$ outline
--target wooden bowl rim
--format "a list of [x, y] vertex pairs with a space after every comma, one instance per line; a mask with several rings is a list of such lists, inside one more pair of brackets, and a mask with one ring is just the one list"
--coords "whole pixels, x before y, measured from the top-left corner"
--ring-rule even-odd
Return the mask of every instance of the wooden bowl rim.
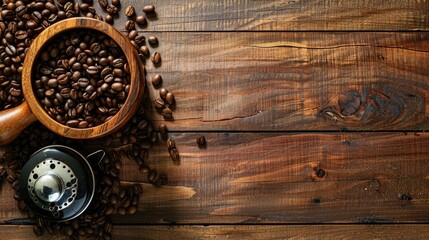
[[[49, 129], [54, 132], [65, 137], [77, 139], [90, 139], [104, 136], [118, 130], [128, 122], [137, 110], [144, 94], [145, 86], [144, 68], [134, 47], [125, 35], [118, 30], [106, 23], [99, 20], [83, 17], [74, 18], [66, 19], [52, 25], [41, 33], [32, 43], [27, 52], [22, 73], [22, 85], [24, 97], [33, 113], [40, 122]], [[91, 29], [105, 34], [114, 40], [124, 53], [130, 68], [130, 90], [126, 100], [121, 108], [111, 119], [104, 123], [94, 127], [88, 128], [71, 128], [56, 121], [45, 112], [35, 95], [32, 86], [32, 77], [34, 64], [44, 46], [56, 36], [66, 31], [75, 29]]]

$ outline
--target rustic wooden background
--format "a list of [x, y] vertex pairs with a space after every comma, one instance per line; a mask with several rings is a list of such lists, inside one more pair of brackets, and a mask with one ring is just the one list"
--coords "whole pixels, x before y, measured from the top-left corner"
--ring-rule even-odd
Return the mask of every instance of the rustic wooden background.
[[[114, 239], [347, 239], [429, 239], [429, 133], [429, 88], [429, 0], [360, 1], [314, 0], [180, 0], [172, 1], [122, 0], [122, 5], [132, 4], [138, 9], [147, 4], [155, 4], [157, 16], [150, 21], [145, 34], [158, 36], [160, 43], [157, 49], [163, 55], [162, 67], [156, 68], [147, 62], [148, 78], [158, 73], [164, 77], [164, 86], [175, 93], [177, 105], [173, 120], [166, 123], [181, 155], [181, 165], [172, 164], [163, 141], [158, 142], [150, 152], [148, 162], [160, 172], [169, 175], [168, 186], [153, 188], [130, 160], [125, 160], [121, 178], [126, 183], [141, 183], [144, 189], [137, 214], [130, 217], [115, 216]], [[0, 220], [26, 217], [18, 211], [10, 188], [4, 183], [0, 196]], [[1, 224], [0, 232], [17, 239], [34, 239], [31, 226], [17, 226]], [[152, 107], [149, 118], [156, 126], [165, 121]], [[198, 149], [194, 138], [204, 134], [208, 143], [205, 149]], [[115, 20], [115, 26], [123, 29], [125, 17]], [[323, 169], [326, 174], [321, 178], [314, 170]], [[150, 98], [158, 97], [150, 84]]]

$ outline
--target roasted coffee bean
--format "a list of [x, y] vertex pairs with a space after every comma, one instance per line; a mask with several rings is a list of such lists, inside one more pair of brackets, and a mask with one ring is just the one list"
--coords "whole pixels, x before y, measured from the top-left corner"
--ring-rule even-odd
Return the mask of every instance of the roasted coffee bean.
[[106, 216], [111, 215], [114, 211], [115, 210], [114, 207], [110, 206], [106, 208], [104, 212], [104, 213]]
[[92, 76], [98, 74], [98, 68], [95, 66], [90, 66], [86, 69], [86, 73]]
[[149, 56], [149, 50], [147, 46], [142, 46], [139, 48], [139, 52], [145, 56], [145, 57]]
[[172, 119], [173, 117], [172, 112], [170, 108], [167, 107], [163, 109], [161, 114], [162, 114], [163, 117], [167, 119]]
[[113, 5], [119, 8], [120, 6], [120, 0], [113, 0], [111, 1], [112, 5]]
[[176, 147], [175, 140], [172, 138], [168, 138], [166, 142], [167, 147], [169, 150], [174, 148]]
[[151, 5], [146, 5], [148, 6], [144, 6], [142, 10], [144, 13], [149, 14], [154, 13], [155, 9], [155, 6]]
[[103, 8], [106, 8], [108, 5], [108, 1], [106, 0], [98, 0], [99, 5]]
[[166, 106], [165, 105], [164, 101], [160, 98], [156, 98], [154, 102], [155, 107], [158, 109], [162, 109]]
[[2, 166], [0, 166], [0, 177], [2, 178], [6, 176], [7, 174], [7, 173], [6, 169]]
[[158, 45], [158, 41], [157, 37], [153, 36], [150, 36], [148, 39], [148, 43], [152, 46], [156, 46]]
[[66, 122], [66, 125], [70, 127], [75, 128], [79, 126], [79, 120], [70, 120]]
[[33, 226], [33, 231], [36, 236], [40, 236], [43, 235], [43, 229], [40, 227], [36, 225]]
[[131, 16], [135, 15], [135, 8], [132, 6], [130, 5], [125, 8], [124, 12], [127, 17], [133, 17]]
[[154, 76], [151, 81], [153, 86], [157, 86], [161, 84], [162, 82], [162, 78], [161, 76], [157, 74], [157, 75]]
[[142, 192], [142, 188], [140, 184], [134, 184], [132, 188], [133, 194], [138, 195], [140, 195]]
[[153, 63], [155, 64], [159, 64], [161, 61], [161, 57], [160, 53], [156, 52], [154, 52], [152, 53], [150, 58]]
[[119, 207], [117, 210], [118, 214], [121, 215], [125, 215], [127, 212], [126, 208], [122, 207]]
[[134, 29], [135, 29], [135, 22], [132, 20], [127, 20], [125, 24], [125, 29], [129, 31], [130, 31]]
[[112, 5], [108, 5], [106, 8], [106, 10], [109, 14], [114, 15], [118, 14], [118, 8], [116, 6]]
[[113, 24], [114, 20], [112, 16], [113, 15], [107, 14], [105, 18], [106, 23]]
[[158, 176], [157, 172], [155, 171], [157, 170], [150, 170], [149, 175], [148, 173], [148, 178], [149, 182], [153, 183], [157, 180]]
[[159, 91], [159, 94], [162, 99], [165, 100], [167, 95], [169, 91], [167, 89], [163, 88], [162, 87]]
[[173, 105], [175, 101], [174, 95], [170, 92], [168, 92], [165, 97], [166, 103], [170, 105]]
[[170, 155], [173, 161], [178, 161], [179, 159], [179, 154], [176, 148], [173, 148], [169, 150]]
[[145, 16], [137, 16], [135, 20], [135, 21], [138, 25], [142, 26], [147, 24], [147, 20]]
[[137, 211], [137, 207], [135, 206], [130, 206], [127, 210], [127, 214], [135, 214]]

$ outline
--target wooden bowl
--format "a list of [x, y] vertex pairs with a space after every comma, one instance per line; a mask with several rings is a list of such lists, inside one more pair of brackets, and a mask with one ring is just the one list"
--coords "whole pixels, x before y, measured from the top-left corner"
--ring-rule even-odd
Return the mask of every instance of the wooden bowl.
[[[120, 129], [135, 113], [144, 94], [145, 84], [144, 69], [137, 52], [126, 36], [105, 22], [89, 18], [82, 17], [63, 20], [51, 26], [42, 32], [32, 43], [26, 54], [22, 74], [22, 87], [25, 100], [20, 106], [11, 109], [0, 111], [0, 145], [7, 144], [16, 138], [21, 131], [38, 119], [45, 126], [52, 131], [67, 138], [80, 139], [89, 139], [101, 137]], [[47, 114], [34, 93], [32, 83], [33, 68], [38, 58], [39, 52], [43, 47], [47, 43], [61, 33], [73, 29], [91, 29], [105, 34], [112, 38], [121, 48], [128, 62], [130, 69], [130, 89], [126, 101], [118, 112], [108, 121], [100, 125], [90, 128], [71, 128], [56, 121]]]

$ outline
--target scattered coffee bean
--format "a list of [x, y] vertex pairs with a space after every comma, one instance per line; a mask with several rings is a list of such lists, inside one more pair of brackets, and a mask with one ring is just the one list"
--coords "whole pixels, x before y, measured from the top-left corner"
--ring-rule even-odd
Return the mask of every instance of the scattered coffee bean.
[[174, 148], [176, 147], [175, 140], [171, 138], [168, 138], [166, 142], [167, 147], [169, 150]]
[[166, 102], [170, 105], [173, 105], [175, 101], [174, 95], [170, 92], [168, 92], [165, 97]]
[[169, 150], [170, 155], [173, 161], [178, 161], [180, 157], [179, 158], [179, 154], [176, 148], [173, 148]]
[[129, 17], [131, 17], [135, 15], [135, 8], [132, 6], [130, 5], [126, 7], [125, 11], [124, 11], [126, 16]]
[[156, 46], [158, 45], [158, 41], [157, 37], [153, 36], [150, 36], [148, 39], [148, 43], [152, 46]]
[[155, 107], [158, 109], [162, 110], [165, 106], [165, 105], [164, 101], [160, 98], [156, 98], [154, 102]]
[[148, 47], [144, 46], [141, 46], [139, 49], [140, 53], [144, 55], [143, 56], [147, 57], [148, 55], [149, 57], [149, 51]]
[[113, 25], [114, 20], [112, 15], [108, 14], [107, 14], [105, 18], [105, 21], [110, 24]]
[[159, 90], [159, 94], [162, 99], [165, 100], [168, 93], [168, 90], [164, 88], [162, 88]]
[[200, 136], [198, 137], [197, 137], [196, 141], [198, 145], [199, 148], [202, 148], [206, 146], [206, 140], [204, 136]]
[[147, 24], [147, 20], [145, 16], [137, 16], [135, 20], [135, 21], [139, 26], [143, 26]]
[[161, 114], [162, 114], [163, 117], [167, 119], [172, 119], [173, 117], [172, 112], [170, 108], [167, 107], [163, 109]]
[[157, 86], [161, 84], [162, 82], [162, 78], [161, 76], [157, 74], [157, 75], [154, 76], [151, 81], [153, 86]]
[[155, 10], [155, 6], [151, 5], [146, 5], [148, 6], [144, 6], [142, 10], [144, 13], [149, 14], [153, 13]]
[[150, 58], [153, 63], [155, 64], [159, 64], [161, 61], [161, 57], [160, 53], [156, 52], [154, 52], [152, 53]]

